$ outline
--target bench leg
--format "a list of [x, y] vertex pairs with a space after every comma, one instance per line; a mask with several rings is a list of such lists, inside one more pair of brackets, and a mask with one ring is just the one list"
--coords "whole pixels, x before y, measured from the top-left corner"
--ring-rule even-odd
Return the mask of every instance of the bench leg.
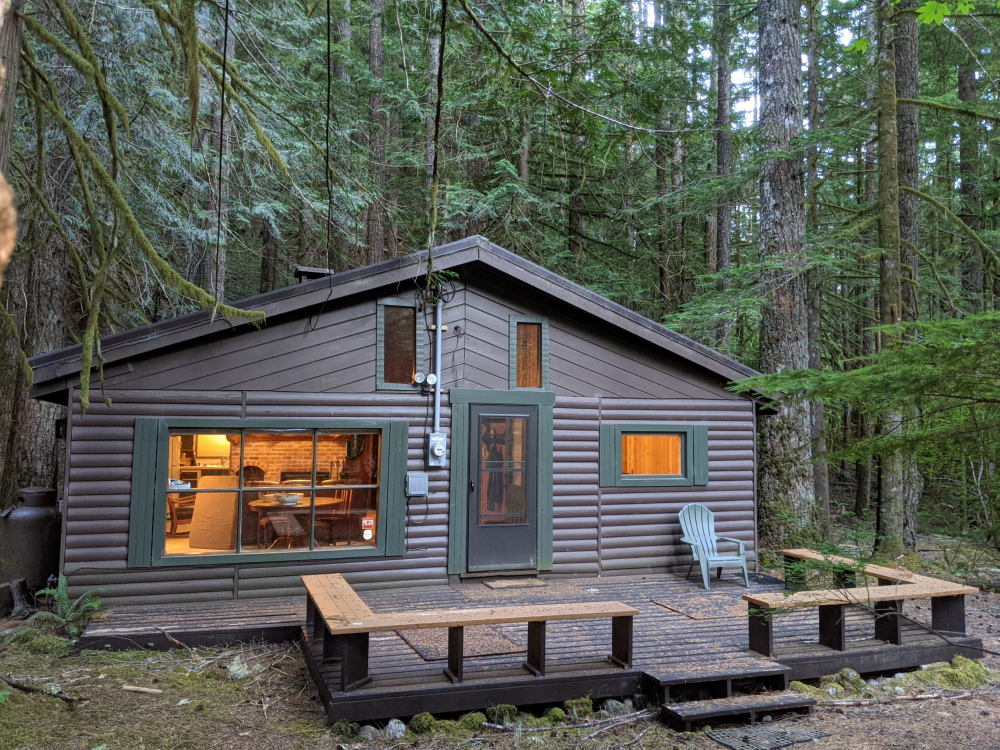
[[932, 602], [932, 628], [937, 631], [966, 634], [965, 611], [965, 595], [956, 595], [957, 596], [933, 597]]
[[759, 610], [752, 604], [748, 602], [749, 642], [749, 649], [764, 656], [770, 657], [774, 655], [773, 640], [773, 618], [770, 612], [763, 610]]
[[448, 667], [444, 670], [444, 674], [455, 684], [462, 683], [464, 676], [464, 626], [448, 627]]
[[611, 661], [629, 670], [632, 666], [633, 652], [633, 616], [628, 616], [612, 617], [612, 648]]
[[369, 643], [369, 633], [364, 633], [340, 635], [341, 665], [341, 691], [346, 693], [363, 686], [371, 681], [368, 671]]
[[522, 666], [537, 677], [545, 676], [545, 651], [546, 621], [538, 621], [527, 623], [528, 627], [527, 648], [527, 659]]
[[313, 602], [311, 598], [307, 598], [307, 610], [306, 621], [307, 627], [311, 627], [312, 639], [318, 639], [322, 637], [326, 630], [325, 619]]
[[786, 555], [784, 558], [785, 582], [785, 589], [793, 591], [805, 590], [806, 586], [806, 565], [804, 560]]
[[341, 657], [341, 639], [343, 636], [330, 634], [324, 627], [323, 634], [323, 663], [340, 661]]
[[819, 643], [832, 649], [839, 651], [846, 651], [846, 626], [844, 605], [822, 605], [818, 607], [819, 613]]
[[901, 632], [901, 619], [900, 615], [902, 602], [897, 601], [874, 602], [875, 622], [875, 638], [891, 644], [900, 645], [902, 641]]

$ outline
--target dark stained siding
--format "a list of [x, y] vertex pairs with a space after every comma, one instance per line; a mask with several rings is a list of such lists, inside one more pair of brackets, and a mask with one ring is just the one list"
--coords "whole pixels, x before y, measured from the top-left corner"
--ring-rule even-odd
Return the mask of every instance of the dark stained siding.
[[[113, 406], [99, 402], [81, 417], [78, 400], [74, 401], [69, 481], [66, 493], [65, 555], [64, 571], [75, 594], [95, 585], [105, 589], [104, 600], [144, 603], [272, 596], [302, 592], [298, 577], [307, 572], [340, 572], [360, 588], [446, 583], [447, 507], [447, 468], [431, 473], [431, 502], [411, 501], [407, 518], [407, 553], [401, 558], [369, 558], [311, 564], [287, 563], [136, 569], [126, 568], [133, 426], [136, 416], [305, 417], [311, 418], [338, 417], [409, 420], [408, 469], [422, 470], [422, 439], [430, 419], [427, 396], [395, 392], [365, 395], [163, 391], [107, 391]], [[446, 431], [450, 425], [450, 409], [445, 401], [441, 420]]]
[[553, 574], [598, 574], [598, 528], [599, 488], [598, 483], [599, 399], [560, 397], [556, 399], [553, 418]]
[[684, 505], [693, 502], [705, 504], [714, 512], [717, 533], [746, 541], [748, 553], [754, 551], [754, 428], [752, 404], [748, 401], [694, 400], [662, 401], [601, 399], [601, 419], [603, 423], [661, 423], [704, 424], [708, 426], [709, 482], [708, 486], [660, 488], [621, 487], [601, 488], [601, 544], [602, 572], [606, 574], [670, 569], [686, 571], [690, 559], [689, 548], [679, 542], [681, 533], [677, 515]]
[[637, 345], [630, 345], [622, 334], [610, 335], [587, 325], [586, 321], [570, 319], [557, 310], [544, 308], [508, 295], [506, 291], [471, 283], [466, 290], [465, 302], [467, 327], [464, 378], [460, 387], [503, 389], [508, 388], [509, 352], [509, 319], [511, 315], [546, 315], [549, 320], [550, 357], [550, 388], [561, 396], [675, 399], [679, 398], [736, 399], [715, 376], [703, 375], [691, 368], [650, 353]]

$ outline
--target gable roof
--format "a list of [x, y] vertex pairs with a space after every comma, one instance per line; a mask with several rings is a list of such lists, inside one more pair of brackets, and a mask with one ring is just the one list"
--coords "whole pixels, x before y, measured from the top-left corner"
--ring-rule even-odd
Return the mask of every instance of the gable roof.
[[[537, 292], [571, 306], [638, 337], [657, 348], [683, 359], [728, 381], [735, 381], [760, 373], [502, 248], [478, 235], [434, 248], [433, 262], [437, 270], [452, 270], [477, 262]], [[235, 308], [264, 312], [268, 319], [289, 317], [358, 294], [411, 281], [425, 273], [428, 252], [423, 251], [340, 273], [330, 273], [325, 269], [301, 268], [297, 273], [302, 283], [231, 303]], [[207, 337], [223, 335], [229, 332], [255, 330], [250, 323], [212, 318], [207, 310], [193, 313], [103, 337], [100, 350], [104, 358], [106, 378], [113, 376], [113, 366], [160, 350], [191, 344]], [[75, 384], [81, 369], [81, 344], [30, 358], [35, 378], [31, 396], [64, 402], [64, 393]]]

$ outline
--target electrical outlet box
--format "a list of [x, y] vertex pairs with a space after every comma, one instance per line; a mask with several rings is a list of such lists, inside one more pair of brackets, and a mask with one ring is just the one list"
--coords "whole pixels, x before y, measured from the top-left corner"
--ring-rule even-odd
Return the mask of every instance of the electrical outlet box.
[[431, 433], [427, 435], [426, 448], [426, 461], [428, 466], [433, 467], [442, 467], [446, 465], [447, 445], [447, 436], [442, 433]]
[[429, 478], [427, 472], [407, 472], [405, 478], [405, 493], [407, 497], [412, 497], [427, 496], [429, 491]]

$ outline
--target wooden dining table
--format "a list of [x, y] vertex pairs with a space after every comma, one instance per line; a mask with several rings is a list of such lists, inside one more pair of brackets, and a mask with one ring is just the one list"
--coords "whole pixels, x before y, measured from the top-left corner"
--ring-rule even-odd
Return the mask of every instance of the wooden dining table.
[[[267, 513], [278, 511], [288, 512], [297, 515], [311, 512], [313, 504], [309, 493], [279, 492], [262, 492], [260, 498], [249, 502], [248, 507], [258, 514], [257, 533], [258, 547], [262, 546], [261, 538], [264, 516]], [[334, 511], [347, 504], [347, 497], [342, 495], [339, 497], [318, 495], [315, 499], [315, 506], [316, 510]], [[300, 500], [293, 505], [286, 504], [273, 499], [274, 494], [302, 494]]]

